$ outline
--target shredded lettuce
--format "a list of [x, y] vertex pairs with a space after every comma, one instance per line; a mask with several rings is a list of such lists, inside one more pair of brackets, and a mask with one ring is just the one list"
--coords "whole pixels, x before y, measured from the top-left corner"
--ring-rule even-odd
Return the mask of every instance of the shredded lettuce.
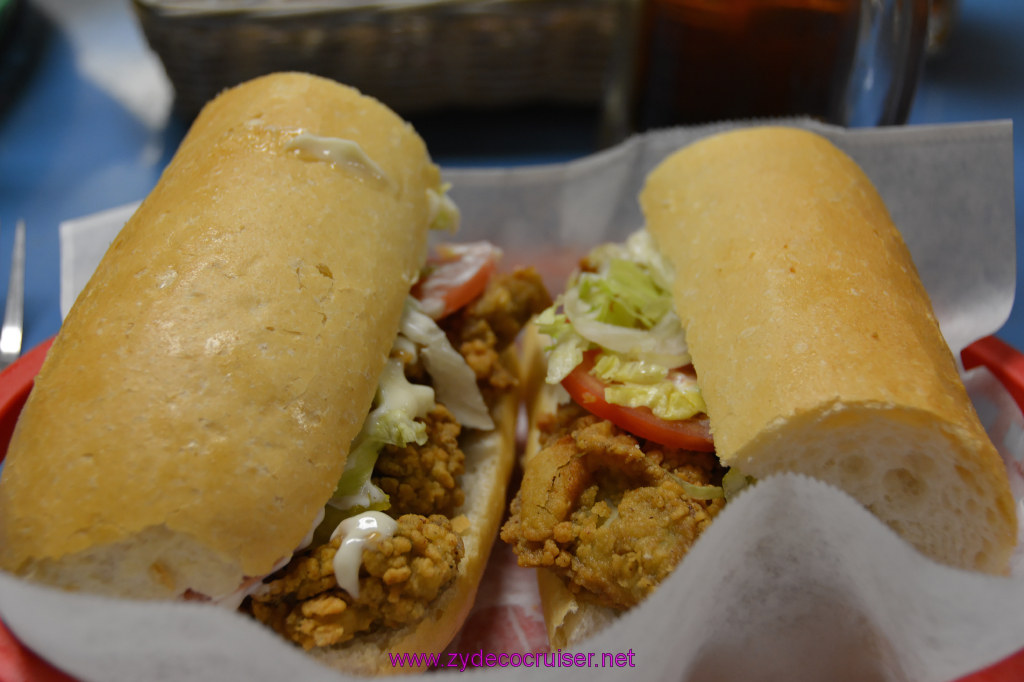
[[[643, 357], [656, 363], [672, 366], [687, 364], [690, 360], [681, 323], [673, 308], [672, 296], [662, 278], [671, 271], [661, 272], [668, 267], [653, 251], [653, 246], [642, 248], [635, 245], [647, 242], [634, 236], [627, 243], [636, 246], [633, 250], [622, 246], [604, 246], [589, 260], [598, 270], [578, 274], [560, 300], [561, 307], [576, 333], [591, 342], [613, 351]], [[659, 265], [654, 268], [649, 260], [633, 260], [634, 256], [659, 260]]]
[[584, 352], [590, 347], [590, 343], [575, 333], [572, 338], [567, 339], [552, 348], [548, 358], [548, 371], [546, 381], [553, 384], [559, 383], [567, 376], [582, 362]]
[[335, 508], [355, 513], [368, 510], [383, 511], [389, 508], [388, 496], [370, 480], [381, 449], [386, 445], [404, 446], [410, 443], [424, 444], [427, 440], [426, 425], [420, 420], [432, 410], [436, 402], [444, 404], [462, 425], [470, 428], [493, 429], [494, 425], [476, 381], [475, 374], [434, 321], [420, 310], [414, 298], [408, 297], [395, 344], [406, 353], [419, 356], [432, 379], [433, 387], [409, 382], [405, 375], [402, 362], [396, 358], [388, 359], [380, 376], [375, 405], [352, 444], [345, 468], [329, 504]]
[[579, 283], [580, 298], [588, 303], [592, 313], [597, 320], [619, 326], [650, 329], [671, 309], [671, 298], [656, 284], [649, 271], [637, 263], [619, 258], [613, 258], [608, 261], [606, 270], [599, 276], [591, 274], [581, 276]]
[[705, 411], [704, 404], [698, 392], [687, 394], [675, 389], [670, 381], [666, 381], [656, 385], [619, 384], [607, 386], [604, 393], [606, 402], [629, 407], [647, 406], [659, 418], [667, 420], [685, 420]]
[[681, 486], [688, 497], [699, 500], [705, 500], [716, 499], [724, 497], [724, 491], [721, 486], [707, 485], [699, 485], [677, 478], [677, 481]]
[[668, 420], [684, 420], [706, 411], [706, 406], [695, 380], [684, 375], [669, 372], [668, 368], [645, 360], [625, 360], [617, 354], [601, 353], [590, 373], [605, 382], [604, 398], [609, 403], [631, 407], [647, 406], [658, 417]]
[[369, 481], [378, 456], [383, 443], [370, 438], [361, 433], [354, 442], [348, 456], [343, 474], [338, 483], [332, 500], [344, 498], [358, 493], [362, 487], [364, 481]]
[[383, 443], [403, 446], [412, 441], [422, 445], [426, 440], [425, 425], [414, 420], [423, 417], [432, 410], [435, 402], [434, 390], [429, 386], [410, 383], [405, 376], [404, 368], [400, 360], [391, 357], [386, 363], [380, 377], [378, 392], [378, 403], [368, 416], [367, 423], [370, 437]]
[[445, 183], [438, 189], [427, 189], [429, 217], [429, 229], [439, 231], [454, 233], [458, 231], [461, 218], [460, 210], [448, 194], [451, 187], [450, 183]]
[[422, 422], [409, 419], [402, 410], [392, 410], [375, 421], [374, 426], [373, 438], [381, 442], [400, 446], [404, 446], [411, 442], [419, 444], [426, 442], [426, 425]]
[[387, 494], [367, 477], [360, 481], [358, 489], [350, 494], [333, 496], [328, 505], [344, 511], [346, 516], [352, 516], [367, 511], [379, 511], [383, 512], [390, 508], [390, 500]]
[[578, 365], [583, 361], [583, 353], [591, 347], [591, 343], [576, 333], [565, 314], [556, 312], [557, 300], [555, 305], [541, 312], [535, 319], [539, 332], [550, 337], [552, 342], [547, 348], [548, 354], [548, 368], [546, 382], [557, 385]]
[[623, 243], [609, 243], [598, 246], [588, 254], [588, 260], [600, 270], [607, 266], [608, 262], [613, 259], [621, 259], [642, 265], [658, 287], [665, 291], [669, 290], [675, 278], [673, 269], [669, 261], [660, 252], [650, 234], [644, 229], [633, 232]]
[[639, 230], [622, 243], [597, 246], [587, 256], [588, 270], [574, 275], [565, 293], [537, 317], [538, 330], [549, 337], [547, 383], [560, 383], [583, 361], [585, 351], [600, 347], [601, 352], [592, 371], [606, 385], [605, 399], [610, 403], [633, 407], [647, 406], [659, 417], [668, 420], [686, 419], [707, 410], [696, 381], [670, 369], [690, 364], [690, 358], [681, 322], [674, 309], [671, 287], [674, 277], [671, 265], [659, 252], [648, 232]]
[[683, 488], [684, 493], [690, 498], [698, 500], [709, 500], [722, 498], [726, 496], [724, 487], [710, 484], [694, 484], [674, 474], [669, 473], [670, 478]]
[[737, 496], [740, 492], [756, 482], [755, 478], [745, 475], [735, 467], [731, 467], [723, 476], [722, 483], [725, 498], [730, 501]]
[[388, 496], [370, 481], [377, 458], [384, 445], [404, 446], [411, 442], [422, 444], [427, 441], [426, 426], [416, 419], [424, 417], [432, 408], [435, 402], [433, 389], [428, 386], [413, 384], [406, 379], [401, 361], [393, 358], [388, 360], [381, 374], [376, 400], [376, 406], [368, 415], [360, 432], [354, 440], [344, 470], [329, 504], [339, 509], [370, 509], [382, 511], [388, 508]]
[[389, 496], [381, 489], [372, 483], [371, 477], [377, 459], [384, 443], [369, 437], [361, 433], [355, 441], [347, 459], [345, 468], [334, 492], [327, 505], [353, 515], [363, 508], [374, 508], [380, 512], [388, 509], [390, 505]]
[[554, 343], [559, 342], [565, 334], [573, 333], [572, 325], [568, 321], [567, 317], [562, 313], [558, 313], [557, 309], [560, 303], [557, 298], [554, 305], [544, 310], [535, 317], [535, 323], [538, 329], [541, 333], [551, 337]]
[[591, 373], [600, 378], [606, 383], [612, 382], [651, 385], [659, 383], [666, 380], [668, 376], [668, 368], [659, 364], [642, 360], [624, 360], [621, 355], [609, 353], [601, 353], [597, 359]]
[[623, 325], [601, 320], [586, 301], [581, 298], [580, 288], [570, 288], [561, 299], [564, 310], [576, 333], [591, 342], [617, 352], [649, 357], [653, 361], [666, 365], [677, 366], [689, 363], [689, 356], [678, 318], [673, 311], [665, 314], [659, 322], [649, 329]]

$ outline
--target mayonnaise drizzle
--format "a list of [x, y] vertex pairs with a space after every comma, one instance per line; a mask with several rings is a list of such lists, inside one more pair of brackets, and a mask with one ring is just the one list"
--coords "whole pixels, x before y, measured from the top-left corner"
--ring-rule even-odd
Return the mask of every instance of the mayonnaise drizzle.
[[367, 511], [343, 520], [332, 534], [331, 539], [342, 536], [342, 541], [334, 557], [333, 564], [334, 573], [339, 587], [347, 592], [354, 598], [359, 597], [359, 573], [364, 548], [372, 548], [383, 539], [390, 538], [398, 528], [395, 520], [383, 513], [374, 511]]
[[362, 168], [368, 171], [375, 177], [387, 181], [387, 176], [381, 167], [371, 159], [356, 141], [341, 138], [321, 136], [302, 131], [286, 144], [286, 150], [297, 152], [301, 159], [313, 161], [323, 161], [333, 165], [348, 165]]

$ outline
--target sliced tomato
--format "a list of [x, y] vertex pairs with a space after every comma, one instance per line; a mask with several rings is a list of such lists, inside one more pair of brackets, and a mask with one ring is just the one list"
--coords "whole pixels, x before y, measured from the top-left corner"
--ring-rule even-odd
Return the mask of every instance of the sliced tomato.
[[709, 452], [715, 451], [707, 415], [701, 414], [685, 420], [666, 420], [657, 416], [647, 407], [630, 407], [608, 403], [604, 397], [605, 384], [591, 373], [598, 351], [592, 350], [584, 354], [584, 360], [562, 381], [562, 385], [576, 402], [594, 415], [612, 422], [622, 429], [636, 436], [667, 446], [696, 451]]
[[427, 274], [412, 288], [412, 293], [420, 302], [425, 312], [436, 320], [447, 316], [466, 305], [482, 293], [495, 270], [502, 251], [488, 242], [474, 242], [462, 244], [438, 245], [435, 255], [428, 259]]

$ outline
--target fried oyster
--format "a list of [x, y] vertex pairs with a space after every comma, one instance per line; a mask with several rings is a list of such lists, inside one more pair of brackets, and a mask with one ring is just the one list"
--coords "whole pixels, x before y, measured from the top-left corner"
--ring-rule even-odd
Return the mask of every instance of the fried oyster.
[[[413, 624], [423, 619], [436, 599], [455, 581], [464, 553], [463, 541], [450, 522], [466, 499], [460, 482], [465, 470], [465, 455], [458, 442], [464, 430], [449, 409], [439, 402], [421, 419], [427, 439], [421, 444], [412, 441], [403, 446], [384, 445], [378, 457], [370, 480], [390, 498], [386, 514], [397, 520], [398, 527], [393, 536], [371, 544], [362, 553], [357, 597], [338, 586], [333, 563], [342, 538], [328, 540], [322, 528], [338, 523], [337, 513], [328, 509], [328, 520], [313, 536], [313, 546], [297, 554], [283, 569], [265, 579], [245, 602], [242, 609], [305, 649], [342, 644], [358, 635]], [[454, 314], [437, 322], [473, 371], [487, 406], [491, 409], [505, 392], [516, 389], [517, 377], [504, 352], [530, 317], [551, 303], [540, 277], [533, 269], [494, 276], [481, 296]], [[413, 384], [428, 384], [432, 381], [419, 357], [396, 347], [391, 355], [401, 360], [406, 379]]]
[[630, 608], [644, 598], [669, 574], [724, 505], [724, 499], [698, 500], [688, 495], [683, 482], [696, 486], [719, 485], [723, 474], [714, 455], [667, 448], [637, 439], [574, 405], [566, 405], [540, 425], [543, 433], [541, 448], [525, 467], [522, 485], [511, 506], [511, 516], [502, 529], [501, 538], [513, 546], [521, 566], [549, 568], [564, 578], [571, 591], [596, 603], [620, 609]]
[[249, 605], [252, 615], [292, 641], [307, 649], [343, 643], [360, 633], [382, 627], [395, 628], [423, 619], [429, 604], [455, 579], [464, 550], [462, 541], [447, 518], [436, 514], [429, 517], [407, 514], [397, 520], [398, 528], [393, 537], [382, 540], [372, 548], [364, 551], [358, 598], [338, 587], [332, 564], [342, 538], [305, 552], [252, 596]]

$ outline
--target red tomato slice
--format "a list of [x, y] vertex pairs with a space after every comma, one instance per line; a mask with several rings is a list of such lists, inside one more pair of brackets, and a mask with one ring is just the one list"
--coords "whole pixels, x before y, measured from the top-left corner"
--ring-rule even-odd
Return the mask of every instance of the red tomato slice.
[[703, 414], [684, 420], [667, 420], [659, 418], [647, 407], [629, 407], [608, 403], [604, 397], [605, 384], [590, 373], [598, 351], [594, 350], [584, 353], [584, 359], [562, 382], [563, 386], [578, 404], [596, 416], [610, 421], [629, 433], [666, 446], [695, 451], [714, 452], [714, 445], [707, 416]]
[[429, 272], [413, 288], [412, 293], [421, 303], [425, 312], [435, 320], [443, 318], [466, 305], [483, 292], [490, 278], [496, 270], [501, 251], [489, 242], [474, 242], [463, 244], [442, 245], [437, 247], [435, 256], [428, 259]]

